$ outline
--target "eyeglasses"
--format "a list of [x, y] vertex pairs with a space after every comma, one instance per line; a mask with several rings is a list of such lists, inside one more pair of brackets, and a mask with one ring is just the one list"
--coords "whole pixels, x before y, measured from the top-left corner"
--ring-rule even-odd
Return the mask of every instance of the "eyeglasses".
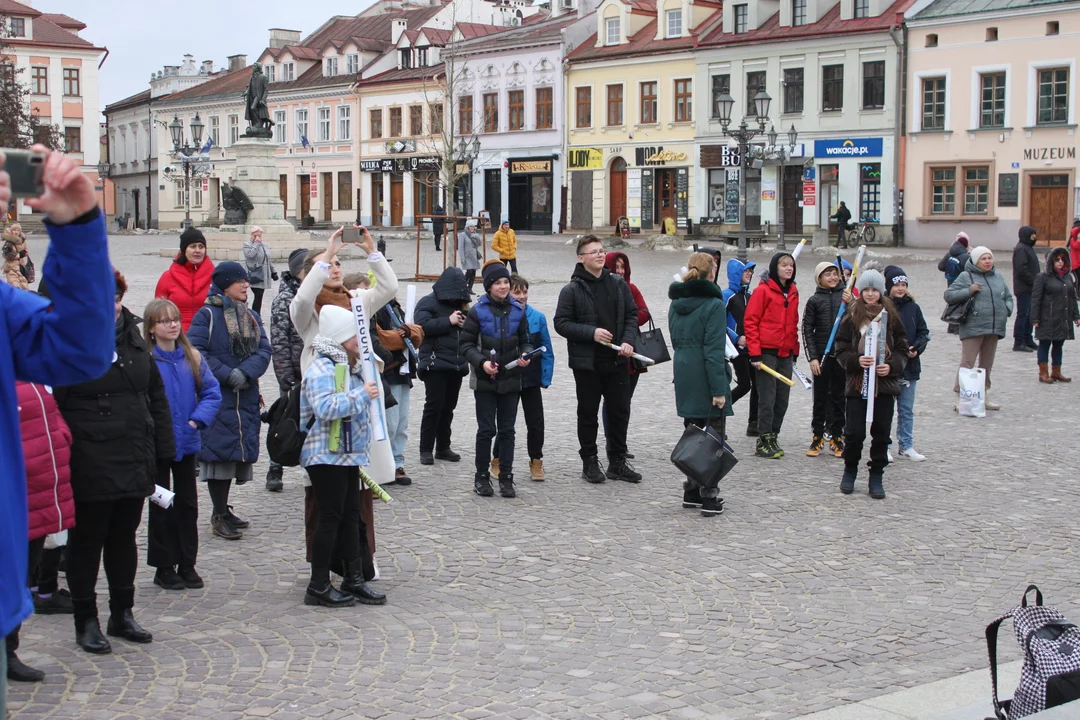
[[156, 325], [170, 326], [173, 325], [181, 325], [181, 319], [160, 319], [155, 322]]
[[601, 256], [606, 254], [606, 250], [602, 248], [594, 251], [585, 252], [579, 253], [583, 256]]

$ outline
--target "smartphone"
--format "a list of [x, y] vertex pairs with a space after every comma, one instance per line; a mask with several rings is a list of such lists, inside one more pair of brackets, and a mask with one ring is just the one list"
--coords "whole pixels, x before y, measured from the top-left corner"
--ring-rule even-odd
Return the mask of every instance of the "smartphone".
[[4, 148], [0, 149], [5, 158], [2, 169], [9, 174], [12, 193], [13, 198], [31, 198], [41, 196], [44, 192], [43, 177], [46, 158], [46, 153], [27, 150]]
[[345, 243], [360, 244], [361, 240], [361, 230], [350, 226], [345, 226], [342, 237], [342, 241]]

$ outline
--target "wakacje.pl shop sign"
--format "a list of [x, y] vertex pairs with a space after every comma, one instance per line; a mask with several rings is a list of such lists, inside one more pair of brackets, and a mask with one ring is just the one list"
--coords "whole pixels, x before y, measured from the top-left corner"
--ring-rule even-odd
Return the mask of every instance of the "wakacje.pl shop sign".
[[814, 154], [816, 158], [827, 157], [881, 157], [883, 152], [883, 138], [850, 138], [839, 140], [815, 140], [814, 149]]

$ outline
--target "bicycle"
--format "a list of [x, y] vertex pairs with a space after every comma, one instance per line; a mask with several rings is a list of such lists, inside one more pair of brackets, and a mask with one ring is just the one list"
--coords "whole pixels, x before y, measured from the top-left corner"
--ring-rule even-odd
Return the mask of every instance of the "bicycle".
[[876, 237], [876, 229], [869, 221], [864, 219], [863, 221], [856, 225], [855, 229], [849, 232], [847, 237], [848, 243], [854, 246], [873, 244]]

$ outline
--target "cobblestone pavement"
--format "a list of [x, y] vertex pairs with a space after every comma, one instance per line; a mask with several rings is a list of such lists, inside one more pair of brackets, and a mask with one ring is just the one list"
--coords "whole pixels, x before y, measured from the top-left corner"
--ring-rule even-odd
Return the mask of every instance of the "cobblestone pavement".
[[[731, 438], [742, 461], [725, 483], [726, 513], [711, 520], [680, 507], [681, 478], [666, 459], [682, 428], [675, 415], [669, 363], [650, 371], [638, 386], [629, 440], [644, 483], [589, 485], [579, 478], [573, 387], [560, 337], [554, 385], [546, 394], [548, 482], [535, 484], [519, 473], [519, 499], [479, 498], [471, 492], [472, 397], [464, 390], [454, 434], [464, 462], [424, 468], [415, 459], [423, 387], [414, 391], [408, 466], [414, 485], [390, 488], [396, 503], [377, 508], [380, 582], [390, 604], [333, 611], [303, 607], [302, 492], [299, 470], [288, 471], [284, 493], [269, 494], [258, 481], [233, 492], [237, 512], [253, 524], [240, 543], [212, 537], [204, 497], [199, 568], [208, 582], [202, 591], [168, 592], [153, 586], [151, 570], [140, 567], [135, 615], [156, 637], [148, 647], [114, 641], [114, 654], [96, 658], [77, 649], [69, 616], [34, 616], [24, 629], [22, 658], [49, 673], [44, 683], [10, 688], [15, 718], [298, 718], [788, 718], [985, 667], [983, 628], [1034, 581], [1072, 616], [1080, 615], [1076, 478], [1080, 452], [1073, 438], [1080, 384], [1039, 386], [1033, 355], [1012, 353], [1004, 341], [994, 373], [994, 396], [1005, 408], [982, 420], [956, 417], [950, 392], [960, 347], [939, 321], [943, 284], [934, 253], [908, 252], [902, 259], [933, 331], [917, 402], [916, 440], [927, 463], [896, 462], [886, 472], [887, 501], [868, 499], [864, 475], [855, 496], [839, 494], [840, 459], [808, 458], [810, 393], [796, 387], [780, 442], [789, 452], [781, 462], [756, 459], [742, 429], [746, 408], [738, 407]], [[520, 266], [535, 283], [531, 300], [549, 316], [575, 258], [562, 239], [523, 238]], [[175, 237], [114, 238], [114, 259], [130, 282], [129, 307], [139, 312], [168, 261], [156, 254]], [[635, 280], [666, 330], [666, 286], [686, 255], [631, 251]], [[397, 269], [412, 271], [411, 249], [390, 245]], [[1065, 370], [1080, 370], [1080, 343], [1067, 344]], [[808, 255], [798, 271], [804, 299], [812, 293]], [[1005, 639], [1003, 662], [1016, 658], [1012, 643]], [[269, 400], [276, 394], [269, 374], [262, 384]], [[524, 421], [519, 419], [519, 459], [524, 452]]]

